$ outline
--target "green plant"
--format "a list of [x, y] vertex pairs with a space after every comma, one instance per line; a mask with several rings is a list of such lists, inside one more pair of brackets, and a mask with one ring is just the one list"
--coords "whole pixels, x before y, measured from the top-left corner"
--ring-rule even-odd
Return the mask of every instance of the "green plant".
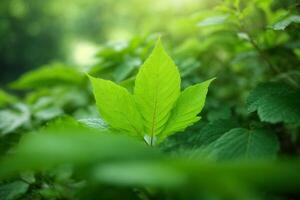
[[141, 138], [151, 146], [162, 141], [168, 136], [180, 131], [200, 120], [200, 117], [197, 116], [201, 111], [204, 105], [207, 92], [210, 84], [213, 79], [191, 86], [180, 92], [180, 75], [178, 70], [172, 60], [165, 51], [159, 38], [152, 53], [141, 67], [136, 77], [134, 91], [133, 95], [129, 93], [126, 89], [108, 80], [90, 77], [90, 79], [93, 85], [96, 102], [101, 116], [112, 128], [123, 131], [133, 136]]
[[[188, 199], [219, 200], [290, 200], [299, 198], [300, 178], [299, 170], [300, 166], [300, 85], [299, 4], [297, 0], [236, 0], [212, 1], [200, 8], [197, 1], [180, 1], [191, 2], [192, 13], [181, 6], [176, 14], [171, 8], [158, 12], [150, 9], [150, 4], [156, 5], [154, 0], [148, 1], [132, 0], [143, 6], [143, 12], [127, 0], [122, 5], [128, 4], [128, 8], [134, 16], [142, 16], [139, 29], [149, 26], [165, 35], [164, 43], [168, 50], [169, 57], [159, 41], [147, 60], [147, 56], [154, 45], [154, 34], [140, 36], [136, 28], [130, 40], [100, 44], [94, 66], [75, 66], [66, 61], [48, 63], [35, 70], [24, 73], [19, 79], [0, 88], [0, 199], [11, 200], [72, 200], [77, 199], [184, 200]], [[9, 38], [19, 37], [13, 32], [4, 42], [20, 46]], [[92, 4], [93, 0], [84, 2], [98, 14], [98, 7]], [[114, 8], [122, 10], [119, 15], [123, 15], [127, 9], [119, 4]], [[24, 4], [24, 0], [13, 0], [5, 4]], [[218, 77], [206, 96], [208, 87], [214, 76]], [[154, 25], [144, 17], [149, 8], [150, 19], [155, 21]], [[0, 33], [8, 27], [4, 21], [0, 26]], [[89, 20], [78, 27], [88, 26], [93, 22]], [[104, 25], [105, 32], [115, 35], [115, 31], [110, 31]], [[69, 19], [68, 10], [61, 9]], [[32, 54], [30, 50], [25, 46], [26, 52]], [[109, 20], [113, 12], [109, 9]], [[104, 35], [94, 41], [111, 35]], [[112, 20], [107, 23], [111, 28]], [[74, 8], [69, 4], [73, 14]], [[81, 29], [87, 32], [91, 29]]]

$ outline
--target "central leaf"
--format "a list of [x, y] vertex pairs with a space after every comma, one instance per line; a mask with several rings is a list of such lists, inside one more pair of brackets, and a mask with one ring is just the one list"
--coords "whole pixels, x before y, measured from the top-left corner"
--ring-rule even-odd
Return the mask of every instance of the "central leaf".
[[125, 88], [110, 81], [97, 78], [90, 77], [94, 90], [97, 106], [102, 117], [111, 128], [119, 130], [133, 136], [137, 136], [146, 141], [146, 143], [152, 146], [161, 142], [167, 137], [176, 132], [183, 131], [189, 126], [198, 121], [201, 117], [198, 116], [204, 105], [209, 85], [215, 79], [211, 79], [187, 88], [180, 93], [180, 75], [176, 66], [164, 49], [159, 39], [152, 53], [141, 67], [137, 75], [135, 83], [134, 94], [129, 93]]
[[159, 39], [152, 53], [142, 66], [136, 78], [135, 84], [134, 95], [137, 105], [142, 116], [144, 121], [145, 131], [147, 135], [151, 138], [150, 144], [152, 145], [154, 137], [160, 133], [161, 133], [164, 127], [170, 116], [170, 112], [179, 96], [180, 92], [180, 75], [178, 70], [176, 66], [170, 57], [166, 53]]

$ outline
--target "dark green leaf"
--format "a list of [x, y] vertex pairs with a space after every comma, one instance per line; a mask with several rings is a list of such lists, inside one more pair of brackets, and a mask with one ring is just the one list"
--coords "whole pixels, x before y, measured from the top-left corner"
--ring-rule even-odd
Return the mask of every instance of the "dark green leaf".
[[247, 104], [249, 112], [257, 111], [258, 114], [261, 120], [272, 123], [284, 122], [287, 123], [296, 123], [296, 124], [300, 122], [300, 90], [293, 89], [286, 85], [282, 83], [266, 83], [260, 85], [255, 89], [251, 92], [247, 100]]
[[28, 190], [29, 186], [27, 183], [20, 181], [15, 181], [10, 183], [4, 184], [0, 184], [0, 199], [3, 200], [15, 200], [17, 199]]
[[211, 151], [212, 155], [221, 160], [240, 159], [254, 159], [275, 158], [276, 154], [279, 149], [279, 145], [277, 137], [271, 132], [267, 130], [249, 130], [241, 128], [236, 128], [229, 131], [223, 135], [218, 139], [210, 145], [208, 147], [209, 151]]

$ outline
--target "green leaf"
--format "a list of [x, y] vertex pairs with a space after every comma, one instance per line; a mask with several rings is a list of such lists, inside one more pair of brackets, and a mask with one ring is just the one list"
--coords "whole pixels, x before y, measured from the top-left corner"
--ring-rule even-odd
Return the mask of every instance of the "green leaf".
[[282, 83], [265, 83], [260, 85], [251, 92], [247, 100], [247, 104], [249, 112], [257, 111], [258, 115], [262, 121], [273, 123], [283, 122], [288, 123], [294, 123], [296, 124], [300, 122], [300, 90], [293, 89], [286, 85]]
[[17, 101], [17, 98], [14, 96], [8, 93], [3, 90], [0, 89], [0, 107], [7, 106], [5, 105], [11, 104]]
[[197, 84], [189, 87], [184, 90], [180, 95], [172, 111], [172, 113], [169, 119], [166, 127], [161, 135], [161, 140], [168, 136], [176, 132], [185, 130], [185, 128], [191, 125], [200, 120], [200, 117], [197, 116], [201, 111], [203, 109], [208, 89], [209, 85], [215, 79], [211, 79], [201, 83]]
[[298, 23], [299, 25], [300, 21], [300, 16], [298, 15], [293, 15], [289, 16], [275, 23], [272, 27], [274, 30], [284, 30], [293, 23]]
[[15, 89], [28, 89], [45, 87], [62, 84], [80, 84], [82, 81], [84, 76], [79, 71], [72, 67], [70, 67], [60, 63], [54, 63], [52, 64], [43, 66], [40, 68], [36, 70], [28, 72], [23, 75], [16, 81], [11, 84], [11, 86]]
[[90, 77], [93, 86], [93, 90], [95, 97], [97, 106], [100, 114], [103, 118], [111, 127], [116, 129], [125, 131], [129, 133], [130, 135], [135, 136], [143, 137], [144, 133], [142, 119], [138, 111], [133, 97], [126, 89], [116, 84], [111, 81], [97, 78]]
[[[246, 199], [241, 197], [240, 189], [255, 189], [258, 191], [275, 191], [298, 192], [300, 183], [299, 166], [299, 159], [293, 160], [288, 160], [240, 162], [227, 162], [219, 163], [206, 160], [198, 160], [183, 158], [168, 157], [160, 152], [141, 144], [127, 137], [109, 134], [107, 132], [86, 128], [76, 125], [71, 125], [70, 121], [61, 121], [58, 123], [52, 124], [52, 128], [47, 127], [30, 134], [25, 134], [16, 148], [3, 159], [0, 162], [0, 179], [2, 180], [10, 175], [17, 175], [21, 172], [27, 171], [38, 172], [43, 172], [48, 169], [65, 165], [70, 166], [75, 175], [82, 180], [86, 180], [84, 185], [79, 185], [81, 189], [97, 186], [99, 190], [98, 183], [102, 186], [108, 183], [109, 187], [114, 186], [138, 186], [141, 188], [149, 186], [153, 186], [160, 190], [170, 186], [177, 190], [193, 192], [195, 190], [195, 195], [199, 195], [199, 191], [208, 191], [215, 195], [220, 196], [220, 199]], [[232, 195], [239, 195], [235, 198], [226, 198]], [[228, 186], [233, 189], [228, 192]], [[190, 189], [192, 184], [193, 190]]]
[[29, 186], [27, 183], [20, 181], [16, 181], [9, 183], [5, 184], [1, 184], [0, 187], [0, 199], [3, 200], [13, 200], [17, 199], [28, 190]]
[[140, 112], [144, 120], [145, 131], [151, 139], [150, 143], [152, 146], [154, 137], [162, 132], [163, 128], [170, 116], [170, 112], [176, 101], [180, 93], [180, 76], [177, 68], [170, 57], [166, 53], [159, 39], [153, 51], [149, 57], [142, 66], [139, 71], [136, 78], [134, 92], [134, 96], [138, 106]]
[[215, 25], [224, 24], [228, 18], [228, 15], [218, 15], [220, 16], [215, 16], [209, 17], [201, 21], [197, 24], [199, 27], [203, 27]]
[[139, 160], [143, 159], [156, 158], [160, 157], [159, 153], [153, 149], [148, 147], [133, 139], [119, 134], [109, 134], [110, 131], [102, 129], [93, 129], [85, 127], [79, 124], [72, 118], [61, 119], [57, 120], [47, 126], [23, 136], [14, 152], [14, 156], [5, 159], [1, 159], [0, 168], [0, 179], [2, 179], [6, 176], [19, 172], [30, 171], [35, 169], [40, 170], [50, 169], [54, 166], [65, 164], [74, 164], [77, 166], [84, 164], [100, 163], [105, 161], [120, 160], [132, 160], [136, 159]]
[[106, 124], [102, 119], [98, 118], [88, 118], [84, 119], [81, 119], [77, 121], [88, 127], [98, 129], [107, 129], [107, 125]]
[[276, 154], [279, 149], [279, 143], [277, 137], [271, 132], [267, 130], [260, 129], [254, 130], [249, 130], [241, 128], [236, 128], [229, 131], [222, 136], [210, 145], [208, 148], [211, 149], [211, 153], [219, 159], [223, 160], [232, 159], [254, 159], [271, 158], [275, 158]]
[[162, 142], [159, 146], [162, 150], [168, 152], [173, 152], [171, 153], [177, 152], [181, 153], [187, 150], [190, 156], [190, 150], [200, 151], [205, 148], [231, 129], [238, 127], [237, 121], [230, 119], [219, 119], [221, 120], [216, 120], [206, 124], [203, 120], [201, 123], [198, 123], [185, 131], [185, 132], [172, 135]]
[[[148, 144], [152, 145], [157, 142], [160, 142], [168, 136], [178, 131], [183, 131], [186, 127], [191, 125], [200, 119], [197, 115], [203, 108], [209, 84], [211, 83], [212, 79], [188, 88], [180, 94], [180, 74], [175, 64], [165, 51], [159, 38], [153, 51], [149, 57], [141, 67], [136, 77], [134, 91], [134, 99], [132, 99], [130, 94], [123, 88], [109, 81], [100, 80], [96, 89], [95, 85], [96, 79], [91, 78], [94, 86], [94, 91], [98, 107], [103, 119], [115, 129], [124, 130], [131, 132], [138, 133]], [[131, 112], [133, 116], [128, 118]], [[116, 109], [120, 111], [115, 113]]]
[[237, 123], [234, 120], [230, 119], [220, 119], [211, 122], [206, 125], [200, 130], [199, 135], [198, 143], [202, 145], [208, 145], [213, 142], [219, 138], [225, 133], [236, 127], [237, 127]]
[[13, 109], [0, 110], [0, 135], [5, 135], [13, 132], [20, 128], [29, 124], [31, 115], [29, 108], [26, 105], [22, 104], [16, 104]]
[[109, 164], [96, 168], [94, 178], [99, 181], [111, 184], [122, 185], [129, 185], [134, 186], [138, 185], [151, 186], [157, 187], [158, 186], [163, 187], [167, 187], [182, 186], [186, 179], [187, 178], [185, 173], [178, 170], [171, 166], [166, 165], [162, 162], [140, 162], [126, 163], [122, 162], [118, 163]]

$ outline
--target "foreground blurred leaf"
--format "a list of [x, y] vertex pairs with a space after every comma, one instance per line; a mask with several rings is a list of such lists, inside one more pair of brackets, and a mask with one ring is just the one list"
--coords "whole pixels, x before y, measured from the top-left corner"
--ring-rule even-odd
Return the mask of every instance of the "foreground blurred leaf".
[[[3, 178], [11, 175], [15, 175], [23, 171], [34, 170], [39, 171], [48, 169], [65, 164], [71, 164], [80, 176], [86, 180], [87, 188], [89, 184], [102, 183], [124, 186], [130, 186], [168, 188], [172, 189], [177, 194], [186, 191], [191, 194], [204, 195], [201, 191], [206, 191], [215, 195], [222, 199], [246, 199], [249, 191], [257, 190], [270, 191], [297, 191], [300, 185], [300, 176], [298, 172], [300, 165], [299, 161], [279, 161], [275, 162], [267, 161], [261, 161], [221, 163], [210, 162], [203, 160], [194, 160], [167, 158], [153, 149], [145, 146], [130, 139], [119, 135], [107, 134], [107, 132], [84, 128], [70, 120], [66, 121], [63, 120], [51, 125], [47, 128], [42, 129], [34, 134], [27, 134], [21, 141], [14, 153], [1, 160], [0, 167], [0, 177]], [[261, 151], [261, 146], [257, 146], [257, 141], [258, 136], [254, 136], [253, 143], [249, 146], [249, 150], [257, 152]], [[270, 145], [264, 142], [265, 148], [264, 152], [270, 152]], [[258, 134], [258, 132], [254, 132], [251, 134]]]
[[84, 127], [72, 120], [71, 119], [58, 121], [46, 128], [40, 130], [35, 133], [30, 133], [25, 135], [20, 142], [20, 144], [16, 150], [16, 154], [14, 158], [8, 159], [6, 163], [0, 167], [0, 176], [16, 171], [30, 169], [48, 169], [58, 164], [63, 164], [74, 163], [79, 165], [82, 164], [98, 162], [105, 159], [130, 159], [145, 158], [157, 155], [155, 151], [150, 151], [146, 146], [126, 137], [112, 134], [108, 134], [106, 130], [101, 129], [97, 130]]
[[171, 165], [169, 166], [162, 162], [153, 162], [143, 162], [115, 163], [104, 165], [99, 167], [94, 171], [95, 175], [94, 178], [99, 181], [112, 184], [131, 186], [136, 186], [140, 185], [145, 186], [149, 186], [172, 187], [185, 184], [186, 178], [186, 174], [175, 168]]
[[300, 90], [293, 89], [286, 85], [282, 83], [265, 83], [260, 85], [251, 92], [247, 100], [248, 109], [250, 112], [257, 111], [258, 114], [261, 120], [272, 123], [284, 122], [287, 123], [298, 123], [299, 125], [300, 119]]
[[217, 159], [223, 160], [238, 159], [257, 159], [270, 158], [274, 158], [279, 149], [279, 145], [277, 137], [272, 132], [265, 130], [249, 130], [241, 128], [236, 128], [227, 132], [214, 142], [208, 147], [211, 151], [213, 155], [217, 157]]

